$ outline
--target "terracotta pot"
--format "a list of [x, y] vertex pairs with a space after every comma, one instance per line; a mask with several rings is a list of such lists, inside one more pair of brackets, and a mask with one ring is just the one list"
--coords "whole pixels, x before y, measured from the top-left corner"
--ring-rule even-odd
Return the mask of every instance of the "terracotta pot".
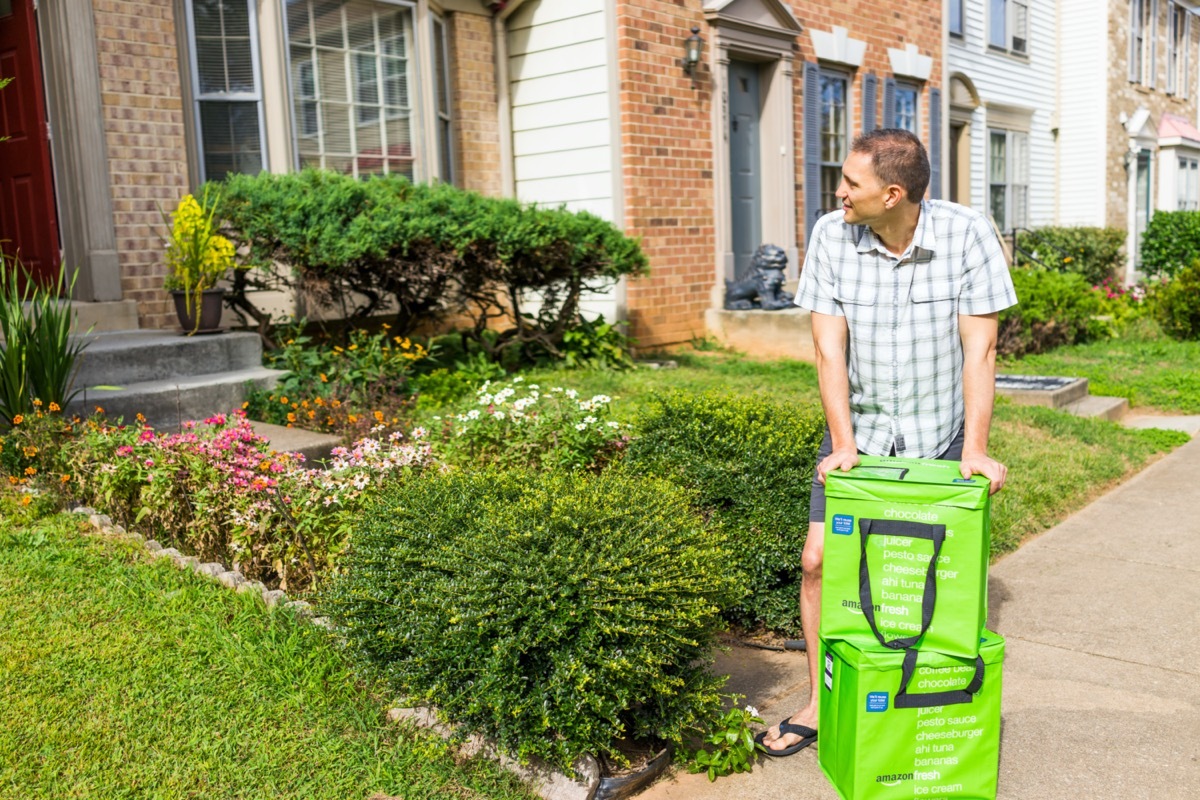
[[[214, 288], [202, 291], [198, 310], [193, 304], [189, 314], [187, 292], [176, 290], [171, 292], [180, 324], [186, 336], [196, 333], [212, 333], [220, 331], [220, 322], [222, 317], [224, 288]], [[199, 311], [199, 321], [195, 316]]]

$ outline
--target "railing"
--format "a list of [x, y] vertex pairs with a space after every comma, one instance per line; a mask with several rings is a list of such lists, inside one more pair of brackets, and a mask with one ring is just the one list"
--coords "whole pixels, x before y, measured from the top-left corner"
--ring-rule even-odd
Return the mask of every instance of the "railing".
[[[1063, 262], [1073, 257], [1067, 251], [1048, 241], [1035, 231], [1030, 229], [1017, 227], [1012, 229], [1008, 235], [1012, 248], [1014, 263], [1019, 255], [1028, 261], [1040, 267], [1047, 269], [1058, 269]], [[1060, 257], [1056, 260], [1050, 257], [1056, 263], [1050, 264], [1046, 262], [1046, 249], [1056, 252]], [[1033, 241], [1032, 247], [1027, 243]]]

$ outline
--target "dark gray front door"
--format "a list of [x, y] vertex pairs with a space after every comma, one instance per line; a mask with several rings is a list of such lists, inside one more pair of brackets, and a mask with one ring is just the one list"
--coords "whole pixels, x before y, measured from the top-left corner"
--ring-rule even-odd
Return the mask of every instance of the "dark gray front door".
[[760, 243], [762, 233], [761, 216], [761, 184], [759, 143], [760, 109], [759, 74], [756, 65], [732, 60], [729, 65], [730, 166], [731, 174], [732, 232], [735, 278], [741, 279], [748, 271], [753, 253]]

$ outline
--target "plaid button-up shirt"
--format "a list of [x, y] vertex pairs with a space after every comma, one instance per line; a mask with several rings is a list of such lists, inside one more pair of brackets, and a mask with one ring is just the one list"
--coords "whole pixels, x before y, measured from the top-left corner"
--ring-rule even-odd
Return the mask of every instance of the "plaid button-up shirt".
[[945, 451], [964, 422], [963, 350], [959, 332], [959, 315], [983, 315], [1016, 305], [1017, 297], [997, 238], [986, 217], [961, 205], [940, 201], [922, 201], [915, 237], [902, 257], [890, 253], [867, 226], [845, 224], [841, 210], [823, 216], [814, 227], [794, 303], [817, 313], [846, 317], [848, 328], [848, 367], [851, 417], [858, 449], [867, 454], [888, 455], [894, 446], [897, 455], [932, 459]]

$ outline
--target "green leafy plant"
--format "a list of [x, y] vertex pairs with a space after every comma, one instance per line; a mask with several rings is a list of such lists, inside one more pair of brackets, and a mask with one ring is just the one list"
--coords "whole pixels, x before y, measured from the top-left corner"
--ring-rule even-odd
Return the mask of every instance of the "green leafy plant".
[[563, 367], [571, 368], [627, 369], [635, 367], [630, 351], [634, 342], [615, 325], [605, 321], [601, 314], [594, 320], [589, 320], [581, 316], [574, 325], [563, 331], [561, 353]]
[[1080, 343], [1104, 336], [1109, 331], [1105, 323], [1097, 318], [1102, 312], [1102, 297], [1098, 291], [1093, 291], [1082, 275], [1030, 269], [1014, 269], [1011, 274], [1020, 304], [1000, 312], [997, 351], [1003, 355], [1020, 355], [1043, 352], [1067, 344]]
[[233, 243], [215, 231], [214, 219], [220, 195], [207, 184], [200, 202], [190, 193], [182, 198], [171, 219], [159, 208], [163, 221], [168, 227], [167, 245], [165, 258], [168, 272], [164, 280], [164, 288], [170, 291], [184, 291], [186, 312], [195, 317], [197, 329], [200, 321], [199, 309], [203, 292], [216, 286], [235, 265]]
[[18, 415], [30, 416], [35, 410], [34, 400], [63, 407], [78, 393], [72, 387], [80, 355], [87, 346], [86, 338], [70, 336], [73, 314], [70, 296], [76, 277], [67, 280], [65, 270], [60, 272], [56, 282], [42, 287], [16, 258], [6, 259], [0, 274], [0, 327], [4, 340], [0, 347], [0, 414], [9, 424]]
[[1173, 279], [1156, 289], [1153, 300], [1155, 307], [1155, 312], [1164, 332], [1176, 339], [1189, 340], [1200, 338], [1200, 258], [1185, 269], [1181, 270]]
[[817, 405], [799, 406], [751, 397], [709, 393], [698, 395], [672, 393], [657, 397], [636, 424], [632, 441], [616, 468], [636, 475], [662, 477], [690, 490], [696, 507], [726, 531], [732, 546], [728, 569], [737, 579], [743, 594], [722, 611], [728, 620], [745, 627], [763, 626], [792, 635], [800, 630], [798, 601], [801, 578], [801, 556], [807, 533], [810, 491], [816, 453], [824, 431], [824, 415]]
[[756, 753], [767, 749], [756, 742], [750, 725], [765, 723], [753, 706], [741, 708], [734, 707], [715, 719], [704, 737], [704, 742], [712, 746], [711, 750], [700, 749], [694, 753], [688, 768], [691, 773], [706, 772], [710, 781], [731, 774], [751, 771]]
[[409, 702], [435, 704], [454, 724], [489, 735], [518, 757], [538, 756], [566, 769], [583, 753], [599, 754], [625, 764], [618, 740], [680, 742], [688, 730], [718, 711], [722, 679], [707, 672], [719, 611], [736, 591], [726, 564], [729, 555], [723, 539], [690, 510], [687, 495], [666, 482], [606, 472], [596, 475], [517, 471], [430, 474], [406, 486], [385, 488], [376, 504], [362, 514], [338, 575], [318, 598], [317, 606], [339, 625], [353, 655], [380, 668]]
[[1160, 274], [1171, 278], [1200, 259], [1200, 211], [1157, 211], [1151, 218], [1141, 240], [1141, 271], [1151, 275]]
[[[1021, 249], [1032, 251], [1036, 261], [1052, 271], [1081, 274], [1088, 284], [1098, 284], [1119, 274], [1124, 268], [1123, 246], [1126, 238], [1126, 231], [1116, 228], [1047, 226], [1036, 229], [1032, 235], [1019, 234], [1018, 241]], [[1036, 263], [1019, 250], [1015, 254], [1015, 267], [1037, 267]]]

